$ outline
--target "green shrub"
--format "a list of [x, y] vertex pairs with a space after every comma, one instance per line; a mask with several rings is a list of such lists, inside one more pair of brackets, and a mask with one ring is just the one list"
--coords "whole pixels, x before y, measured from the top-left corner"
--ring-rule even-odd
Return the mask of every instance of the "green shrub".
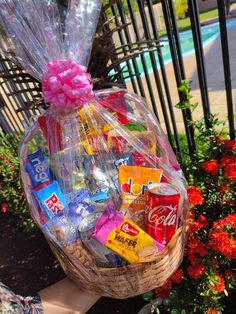
[[27, 231], [31, 231], [36, 227], [33, 221], [30, 216], [27, 203], [26, 198], [23, 192], [20, 176], [20, 164], [18, 154], [18, 148], [20, 140], [20, 134], [7, 134], [7, 135], [0, 133], [0, 206], [0, 210], [3, 212], [9, 211], [12, 215], [12, 217], [17, 225], [21, 227]]
[[178, 19], [182, 19], [186, 17], [186, 13], [188, 12], [188, 1], [186, 0], [175, 0], [174, 3], [174, 4], [176, 15]]

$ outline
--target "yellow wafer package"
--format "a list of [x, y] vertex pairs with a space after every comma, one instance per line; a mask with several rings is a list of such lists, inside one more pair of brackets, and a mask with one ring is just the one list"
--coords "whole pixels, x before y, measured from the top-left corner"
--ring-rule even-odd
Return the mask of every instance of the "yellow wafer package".
[[95, 227], [92, 237], [102, 244], [106, 246], [118, 254], [130, 263], [139, 263], [144, 261], [163, 249], [164, 247], [162, 244], [155, 240], [149, 235], [129, 219], [125, 217], [115, 209], [114, 203], [110, 203], [107, 207], [102, 215], [98, 220]]
[[147, 167], [131, 166], [119, 166], [119, 174], [118, 178], [119, 184], [122, 200], [121, 212], [126, 216], [130, 217], [136, 212], [145, 209], [146, 202], [146, 198], [145, 194], [149, 184], [158, 183], [160, 182], [163, 173], [162, 169], [151, 168]]

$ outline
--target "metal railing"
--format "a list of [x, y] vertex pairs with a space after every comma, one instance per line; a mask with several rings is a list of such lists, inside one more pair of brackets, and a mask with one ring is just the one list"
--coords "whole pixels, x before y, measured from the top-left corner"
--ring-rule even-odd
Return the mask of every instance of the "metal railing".
[[[179, 131], [177, 126], [172, 95], [170, 88], [169, 78], [166, 69], [165, 61], [162, 54], [162, 50], [160, 47], [157, 57], [153, 51], [143, 53], [140, 58], [141, 63], [137, 69], [137, 63], [132, 68], [129, 64], [126, 69], [132, 79], [130, 83], [126, 81], [126, 86], [135, 92], [149, 99], [153, 110], [159, 120], [162, 115], [164, 127], [169, 140], [176, 153], [182, 158], [182, 153], [179, 136], [182, 131]], [[143, 0], [137, 0], [137, 7], [134, 8], [132, 0], [122, 1], [127, 3], [128, 14], [124, 15], [124, 8], [121, 0], [118, 3], [113, 5], [112, 11], [115, 17], [115, 22], [117, 26], [129, 22], [132, 24], [124, 30], [121, 29], [119, 33], [120, 44], [127, 47], [135, 41], [147, 40], [154, 39], [158, 41], [160, 40], [156, 16], [152, 0], [141, 1]], [[200, 97], [199, 101], [201, 104], [206, 127], [210, 128], [210, 115], [211, 113], [204, 53], [199, 16], [198, 1], [194, 0], [188, 0], [190, 21], [195, 51], [196, 69], [199, 83]], [[185, 69], [174, 7], [173, 0], [161, 0], [161, 7], [163, 14], [167, 36], [170, 48], [174, 74], [174, 78], [176, 82], [176, 89], [181, 85], [181, 81], [186, 79]], [[226, 99], [229, 132], [231, 139], [235, 139], [234, 111], [233, 103], [231, 77], [230, 68], [230, 57], [228, 43], [228, 37], [226, 23], [226, 14], [224, 1], [218, 0], [218, 12], [220, 28], [220, 35], [222, 46], [222, 50]], [[184, 109], [182, 112], [182, 121], [187, 139], [190, 154], [193, 154], [196, 149], [193, 126], [188, 122], [193, 120], [190, 109]], [[146, 54], [149, 54], [152, 75], [150, 75], [150, 66], [147, 66]], [[180, 102], [185, 101], [185, 96], [182, 92], [178, 92]], [[140, 80], [140, 72], [144, 73]], [[141, 25], [142, 33], [140, 33], [140, 23]], [[134, 72], [137, 79], [134, 79]]]
[[[14, 63], [1, 54], [0, 63], [0, 73], [3, 72], [8, 74], [8, 78], [0, 77], [0, 126], [4, 133], [23, 131], [26, 126], [30, 124], [31, 116], [40, 114], [39, 110], [21, 110], [26, 109], [28, 104], [33, 101], [37, 96], [40, 97], [39, 89], [38, 84], [32, 81], [30, 77], [26, 79], [24, 71], [20, 70]], [[0, 49], [1, 52], [1, 46]]]

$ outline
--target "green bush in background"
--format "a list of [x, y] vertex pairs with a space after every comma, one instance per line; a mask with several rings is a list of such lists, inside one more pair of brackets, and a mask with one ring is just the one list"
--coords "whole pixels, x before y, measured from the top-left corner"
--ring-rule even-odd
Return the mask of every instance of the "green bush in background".
[[18, 154], [18, 148], [20, 140], [20, 134], [6, 134], [0, 133], [0, 211], [4, 213], [7, 211], [11, 213], [12, 218], [18, 226], [23, 227], [24, 230], [29, 231], [33, 230], [36, 226], [30, 216], [27, 203], [26, 198], [23, 192], [20, 176], [20, 166]]
[[175, 0], [174, 2], [174, 6], [177, 18], [180, 19], [182, 19], [186, 17], [186, 13], [188, 12], [188, 1], [186, 0]]

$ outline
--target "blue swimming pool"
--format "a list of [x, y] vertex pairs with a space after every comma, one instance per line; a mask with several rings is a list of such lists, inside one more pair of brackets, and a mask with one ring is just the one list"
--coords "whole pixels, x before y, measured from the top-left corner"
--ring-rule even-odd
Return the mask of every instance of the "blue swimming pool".
[[[201, 32], [202, 36], [203, 46], [205, 46], [214, 41], [218, 37], [220, 36], [220, 28], [219, 23], [215, 23], [205, 26], [201, 27]], [[180, 40], [183, 56], [190, 55], [194, 53], [194, 47], [193, 38], [191, 30], [179, 33]], [[171, 54], [169, 44], [167, 40], [167, 37], [163, 37], [161, 42], [162, 48], [161, 48], [163, 59], [165, 64], [171, 62]], [[153, 71], [152, 65], [148, 51], [144, 55], [149, 72]], [[141, 57], [139, 57], [135, 60], [137, 60], [138, 67], [141, 75], [144, 75], [144, 71], [143, 69]], [[229, 30], [236, 26], [236, 19], [227, 21], [227, 29]], [[155, 58], [157, 62], [159, 68], [159, 64], [157, 52], [155, 52]], [[125, 72], [127, 69], [125, 63], [121, 65]], [[132, 62], [130, 62], [131, 68], [132, 66]]]

